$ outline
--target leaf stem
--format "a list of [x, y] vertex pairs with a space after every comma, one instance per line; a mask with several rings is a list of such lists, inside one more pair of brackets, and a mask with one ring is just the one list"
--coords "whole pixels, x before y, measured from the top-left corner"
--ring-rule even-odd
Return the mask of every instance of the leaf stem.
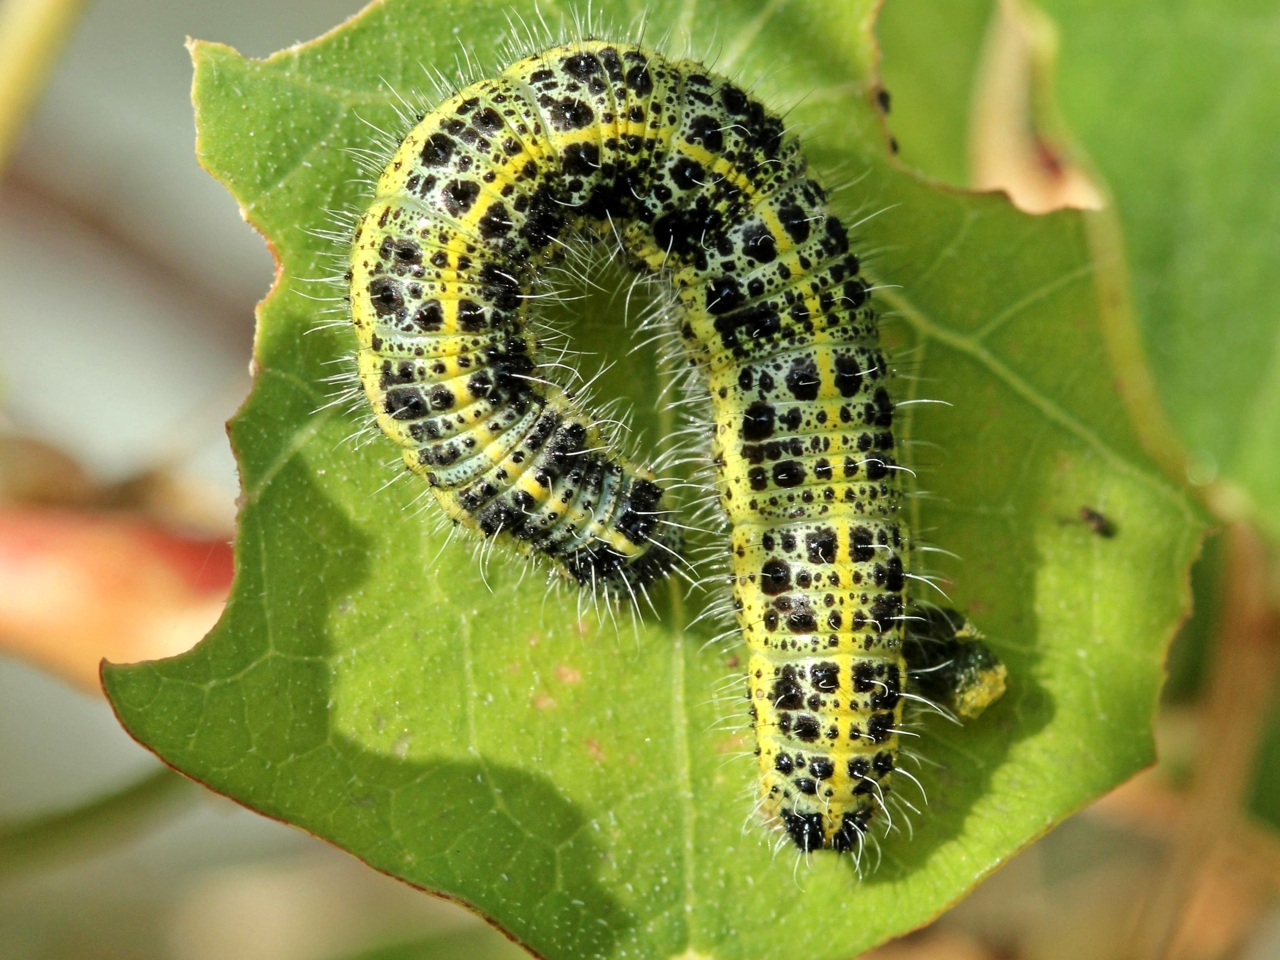
[[1275, 680], [1280, 671], [1280, 614], [1269, 594], [1271, 573], [1265, 546], [1256, 533], [1243, 524], [1235, 524], [1226, 531], [1228, 551], [1213, 673], [1203, 708], [1202, 738], [1194, 781], [1182, 813], [1182, 822], [1175, 827], [1160, 879], [1147, 893], [1123, 955], [1148, 960], [1182, 960], [1191, 956], [1189, 932], [1206, 922], [1204, 893], [1215, 875], [1234, 868], [1231, 846], [1246, 821], [1244, 806]]
[[84, 4], [83, 0], [0, 0], [0, 171], [4, 167], [21, 130], [52, 66], [71, 31], [78, 21]]
[[167, 767], [163, 767], [124, 788], [97, 798], [78, 807], [9, 824], [0, 823], [0, 882], [34, 864], [45, 863], [70, 853], [82, 857], [112, 845], [120, 843], [153, 826], [166, 807], [177, 807], [176, 800], [194, 797], [196, 792], [183, 777]]

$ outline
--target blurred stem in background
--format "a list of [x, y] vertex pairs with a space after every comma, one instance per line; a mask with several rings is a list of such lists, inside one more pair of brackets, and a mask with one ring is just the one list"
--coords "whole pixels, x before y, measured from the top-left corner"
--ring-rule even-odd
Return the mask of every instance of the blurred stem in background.
[[[127, 842], [156, 825], [159, 814], [178, 810], [198, 793], [180, 775], [163, 767], [132, 784], [71, 809], [8, 824], [0, 823], [0, 882], [35, 865], [45, 865], [67, 856], [90, 857], [107, 846]], [[0, 0], [0, 172], [4, 169], [54, 66], [85, 8], [84, 0]], [[0, 500], [7, 499], [1, 489]]]
[[1257, 841], [1246, 803], [1254, 777], [1259, 745], [1273, 695], [1280, 652], [1280, 613], [1269, 593], [1267, 548], [1255, 531], [1243, 524], [1234, 524], [1225, 531], [1226, 561], [1210, 677], [1199, 714], [1200, 742], [1188, 789], [1182, 794], [1179, 815], [1167, 823], [1165, 865], [1155, 873], [1154, 883], [1139, 900], [1126, 956], [1179, 960], [1199, 955], [1190, 945], [1221, 920], [1213, 914], [1210, 893], [1222, 874], [1246, 874], [1268, 879], [1274, 891], [1275, 874], [1265, 868], [1275, 845]]
[[168, 768], [162, 768], [133, 784], [73, 809], [8, 825], [0, 824], [0, 882], [13, 874], [36, 865], [44, 866], [68, 856], [85, 857], [94, 855], [108, 845], [127, 842], [155, 827], [161, 814], [181, 810], [187, 801], [199, 795], [199, 791], [181, 776]]
[[83, 0], [0, 0], [0, 170], [4, 169], [19, 135], [52, 67], [79, 18], [84, 5]]

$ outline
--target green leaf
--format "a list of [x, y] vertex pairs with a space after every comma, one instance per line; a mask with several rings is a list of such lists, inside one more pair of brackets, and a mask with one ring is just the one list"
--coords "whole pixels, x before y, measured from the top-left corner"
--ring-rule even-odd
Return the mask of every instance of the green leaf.
[[1163, 407], [1190, 454], [1190, 473], [1200, 483], [1213, 483], [1205, 497], [1222, 517], [1255, 523], [1275, 542], [1280, 541], [1280, 429], [1280, 330], [1274, 306], [1280, 298], [1280, 275], [1273, 268], [1280, 208], [1280, 44], [1275, 31], [1275, 4], [1253, 0], [1194, 0], [1182, 4], [1129, 0], [1101, 5], [1081, 0], [1040, 0], [1057, 23], [1060, 40], [1058, 95], [1064, 116], [1113, 193], [1132, 276], [1133, 303]]
[[[1274, 306], [1280, 296], [1280, 277], [1272, 267], [1280, 205], [1280, 92], [1280, 70], [1273, 4], [1247, 0], [1177, 3], [1135, 0], [1100, 5], [1086, 0], [1036, 0], [1051, 15], [1056, 49], [1053, 116], [1086, 155], [1114, 201], [1111, 212], [1122, 234], [1132, 289], [1132, 314], [1114, 309], [1105, 319], [1110, 326], [1137, 323], [1162, 410], [1138, 426], [1173, 475], [1188, 474], [1203, 486], [1196, 492], [1221, 521], [1248, 521], [1274, 544], [1280, 541], [1280, 429], [1280, 326]], [[886, 74], [895, 93], [912, 89], [911, 58], [934, 64], [933, 97], [898, 98], [892, 124], [908, 163], [953, 182], [964, 182], [962, 151], [972, 75], [981, 52], [982, 32], [973, 28], [991, 15], [993, 3], [956, 4], [946, 0], [923, 0], [917, 5], [889, 5], [882, 23]], [[1205, 677], [1213, 629], [1221, 619], [1223, 571], [1215, 551], [1197, 568], [1196, 615], [1172, 651], [1170, 694], [1186, 698]], [[1280, 824], [1272, 788], [1280, 776], [1280, 723], [1271, 722], [1254, 764], [1253, 813]], [[1174, 426], [1172, 438], [1150, 421], [1166, 417]], [[910, 31], [923, 22], [933, 28], [922, 37]]]
[[[173, 766], [242, 803], [330, 840], [381, 870], [468, 904], [543, 957], [846, 957], [927, 921], [1026, 842], [1152, 760], [1150, 732], [1165, 645], [1186, 604], [1186, 572], [1201, 526], [1185, 500], [1138, 451], [1108, 372], [1084, 227], [1079, 216], [1025, 217], [998, 198], [935, 189], [892, 165], [873, 100], [872, 0], [781, 5], [716, 4], [717, 68], [753, 85], [802, 132], [814, 167], [851, 182], [834, 200], [851, 219], [876, 213], [855, 230], [877, 279], [905, 396], [943, 400], [954, 406], [904, 406], [899, 421], [916, 450], [923, 497], [911, 501], [911, 527], [967, 559], [937, 563], [955, 601], [972, 612], [1010, 668], [1010, 695], [965, 729], [922, 719], [920, 747], [929, 802], [912, 825], [882, 841], [882, 865], [861, 881], [847, 857], [778, 855], [751, 816], [754, 769], [736, 677], [742, 652], [705, 645], [716, 627], [689, 623], [701, 598], [665, 586], [654, 595], [658, 613], [619, 627], [564, 588], [549, 591], [521, 560], [495, 556], [482, 583], [472, 544], [446, 541], [420, 507], [421, 487], [397, 476], [389, 441], [350, 442], [368, 416], [329, 405], [331, 361], [351, 354], [355, 337], [343, 327], [321, 329], [314, 278], [334, 274], [333, 249], [313, 233], [365, 195], [347, 148], [370, 146], [371, 127], [401, 131], [389, 91], [420, 88], [423, 64], [449, 71], [462, 53], [488, 68], [500, 64], [509, 13], [537, 23], [534, 4], [390, 0], [316, 41], [255, 62], [214, 44], [194, 47], [200, 160], [234, 195], [282, 261], [279, 283], [260, 309], [254, 391], [231, 427], [244, 489], [233, 598], [211, 637], [181, 658], [105, 670], [105, 686], [125, 727]], [[605, 388], [632, 396], [642, 437], [667, 429], [652, 355], [639, 352]], [[647, 3], [647, 36], [707, 42], [710, 6]], [[618, 357], [617, 306], [589, 299], [571, 333], [612, 360]], [[1102, 538], [1079, 518], [1082, 505], [1106, 512], [1118, 533]], [[630, 24], [631, 6], [596, 2], [601, 18]], [[581, 307], [574, 301], [548, 314], [557, 324]]]
[[887, 3], [876, 22], [876, 34], [882, 48], [881, 74], [892, 100], [889, 124], [898, 144], [900, 162], [948, 184], [963, 185], [970, 183], [967, 151], [973, 82], [995, 0], [916, 0], [912, 3]]
[[478, 926], [476, 928], [444, 933], [432, 937], [378, 947], [341, 957], [336, 960], [438, 960], [442, 958], [465, 957], [469, 960], [525, 960], [528, 954], [510, 941], [495, 935], [486, 927]]
[[[1052, 109], [1097, 172], [1110, 194], [1128, 262], [1112, 265], [1129, 273], [1133, 316], [1110, 317], [1111, 324], [1137, 322], [1159, 400], [1183, 450], [1161, 450], [1161, 458], [1202, 485], [1201, 497], [1222, 519], [1253, 522], [1275, 542], [1280, 538], [1280, 429], [1280, 331], [1274, 305], [1280, 297], [1280, 275], [1271, 269], [1280, 204], [1280, 51], [1274, 28], [1274, 4], [1261, 0], [1122, 0], [1104, 5], [1085, 0], [1023, 0], [1017, 7], [1042, 8], [1052, 20], [1055, 53]], [[892, 126], [908, 163], [950, 183], [967, 182], [964, 145], [974, 74], [992, 4], [925, 0], [913, 5], [888, 5], [885, 16], [886, 73], [896, 97]], [[1158, 427], [1140, 424], [1153, 447], [1167, 444]], [[929, 95], [911, 96], [928, 83]]]

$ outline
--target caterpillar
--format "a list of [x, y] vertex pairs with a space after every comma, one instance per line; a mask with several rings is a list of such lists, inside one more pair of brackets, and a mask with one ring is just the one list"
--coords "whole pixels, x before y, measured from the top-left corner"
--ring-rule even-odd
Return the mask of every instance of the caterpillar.
[[[684, 353], [709, 390], [715, 489], [729, 528], [729, 578], [738, 629], [749, 651], [747, 691], [758, 756], [760, 808], [801, 850], [861, 851], [868, 828], [884, 811], [897, 765], [909, 670], [903, 654], [910, 539], [902, 521], [888, 368], [879, 346], [877, 319], [846, 230], [781, 119], [752, 95], [693, 61], [670, 59], [639, 46], [595, 39], [547, 49], [466, 87], [421, 117], [391, 158], [351, 239], [348, 280], [360, 380], [382, 430], [401, 446], [407, 468], [424, 477], [445, 513], [463, 527], [549, 561], [571, 581], [633, 594], [669, 574], [683, 546], [666, 492], [650, 471], [613, 452], [572, 394], [533, 375], [539, 343], [529, 328], [529, 292], [568, 236], [619, 243], [630, 266], [666, 280]], [[945, 640], [957, 625], [926, 629], [926, 635]]]

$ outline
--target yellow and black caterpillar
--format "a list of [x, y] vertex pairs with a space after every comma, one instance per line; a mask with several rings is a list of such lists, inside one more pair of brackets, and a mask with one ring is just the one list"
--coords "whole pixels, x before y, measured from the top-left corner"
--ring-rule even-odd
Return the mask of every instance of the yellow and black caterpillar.
[[419, 120], [386, 167], [351, 242], [350, 297], [359, 343], [358, 371], [382, 429], [402, 446], [408, 467], [428, 480], [438, 501], [458, 524], [552, 560], [572, 580], [626, 593], [667, 575], [681, 547], [676, 526], [662, 522], [670, 503], [651, 473], [607, 451], [592, 417], [567, 394], [533, 376], [538, 345], [528, 328], [528, 294], [563, 237], [618, 239], [635, 268], [659, 273], [672, 284], [678, 333], [710, 391], [716, 490], [729, 523], [733, 606], [749, 655], [748, 692], [756, 735], [762, 808], [803, 849], [861, 850], [868, 826], [883, 810], [897, 761], [907, 670], [903, 649], [909, 542], [901, 520], [888, 368], [878, 346], [877, 320], [845, 230], [779, 117], [742, 89], [694, 62], [672, 60], [635, 45], [592, 40], [546, 50], [460, 91]]

